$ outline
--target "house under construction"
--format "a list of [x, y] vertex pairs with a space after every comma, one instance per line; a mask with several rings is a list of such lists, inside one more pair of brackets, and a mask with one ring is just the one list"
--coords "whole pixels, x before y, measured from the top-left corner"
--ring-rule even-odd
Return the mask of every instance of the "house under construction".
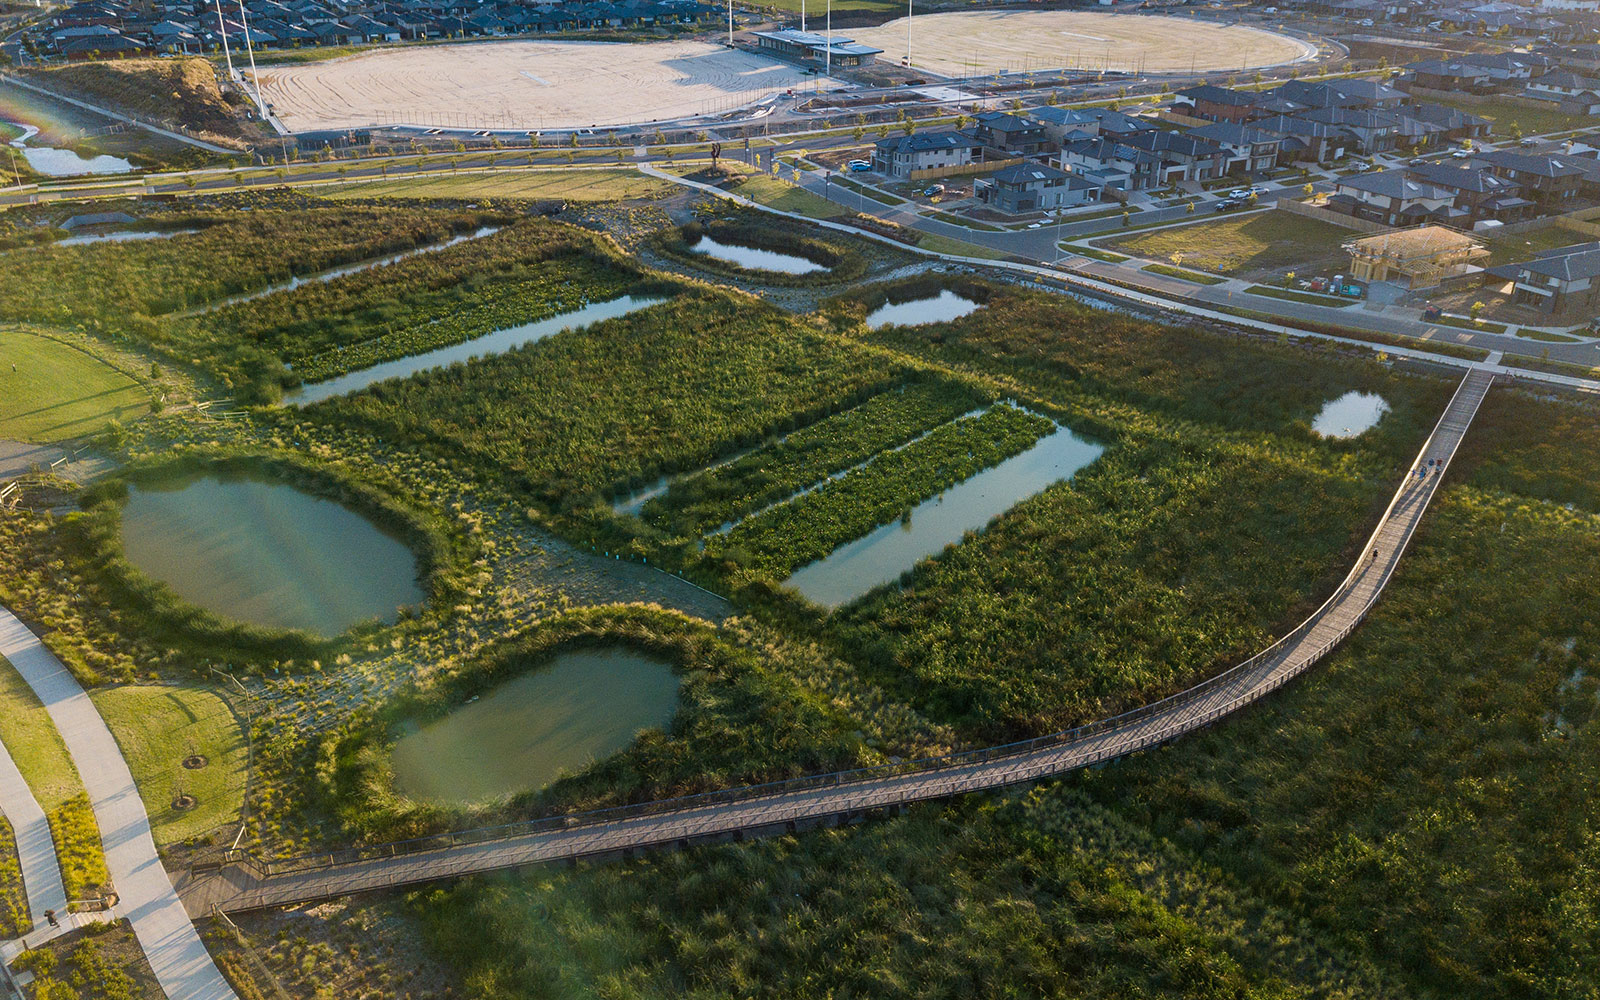
[[1343, 249], [1351, 255], [1353, 278], [1369, 282], [1387, 281], [1405, 285], [1412, 289], [1432, 288], [1450, 279], [1481, 271], [1481, 262], [1490, 255], [1485, 248], [1465, 233], [1441, 225], [1424, 225], [1355, 239], [1343, 244]]

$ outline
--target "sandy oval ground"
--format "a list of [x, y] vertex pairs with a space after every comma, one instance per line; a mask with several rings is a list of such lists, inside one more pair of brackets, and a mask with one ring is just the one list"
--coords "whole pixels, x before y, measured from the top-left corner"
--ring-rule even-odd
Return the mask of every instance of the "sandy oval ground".
[[[1222, 25], [1190, 18], [1069, 11], [989, 11], [929, 14], [913, 18], [910, 59], [917, 68], [947, 76], [1071, 68], [1134, 71], [1153, 73], [1245, 69], [1286, 64], [1315, 57], [1316, 49], [1309, 43], [1256, 28]], [[856, 41], [886, 50], [881, 59], [898, 63], [907, 54], [907, 19], [902, 18], [874, 28], [852, 29], [849, 33]]]
[[775, 92], [810, 85], [797, 66], [703, 42], [613, 43], [549, 41], [506, 41], [386, 49], [325, 62], [260, 69], [262, 95], [288, 130], [299, 131], [391, 124], [506, 129], [552, 129], [650, 122], [729, 110]]

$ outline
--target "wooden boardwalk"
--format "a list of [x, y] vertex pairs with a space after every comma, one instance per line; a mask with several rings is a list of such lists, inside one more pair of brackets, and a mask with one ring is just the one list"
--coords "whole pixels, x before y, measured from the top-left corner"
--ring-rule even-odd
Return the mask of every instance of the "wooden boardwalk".
[[191, 915], [293, 904], [531, 864], [585, 858], [628, 856], [640, 851], [795, 830], [909, 804], [1028, 782], [1122, 757], [1190, 733], [1255, 702], [1313, 666], [1361, 622], [1392, 575], [1493, 380], [1493, 374], [1476, 368], [1463, 380], [1349, 574], [1330, 598], [1303, 623], [1249, 660], [1183, 692], [1123, 715], [1049, 737], [937, 759], [562, 817], [271, 863], [236, 852], [223, 864], [190, 870], [181, 880], [178, 891]]

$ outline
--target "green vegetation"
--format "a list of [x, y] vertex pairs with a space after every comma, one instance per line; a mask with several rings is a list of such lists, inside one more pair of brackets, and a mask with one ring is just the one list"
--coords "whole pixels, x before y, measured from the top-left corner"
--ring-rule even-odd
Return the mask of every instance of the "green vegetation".
[[31, 973], [36, 978], [26, 989], [31, 1000], [146, 1000], [164, 995], [138, 942], [126, 921], [113, 922], [91, 922], [19, 955], [12, 967]]
[[[247, 753], [241, 724], [221, 697], [202, 688], [170, 686], [135, 686], [103, 689], [92, 692], [93, 703], [112, 731], [135, 778], [158, 847], [201, 838], [238, 823], [245, 788]], [[187, 795], [194, 803], [179, 802]]]
[[1504, 334], [1508, 328], [1506, 324], [1446, 315], [1435, 320], [1427, 321], [1431, 323], [1478, 332], [1498, 334]]
[[151, 397], [137, 381], [79, 348], [41, 335], [0, 327], [0, 437], [47, 443], [99, 433], [112, 420], [127, 422], [150, 410]]
[[[317, 194], [333, 199], [409, 198], [414, 199], [432, 198], [557, 199], [581, 202], [655, 198], [676, 189], [668, 182], [649, 177], [632, 169], [598, 169], [518, 170], [500, 166], [493, 170], [460, 174], [388, 178], [316, 188]], [[515, 154], [505, 152], [504, 157], [509, 161]]]
[[505, 218], [486, 212], [450, 212], [395, 208], [345, 207], [284, 211], [262, 210], [248, 213], [175, 215], [162, 220], [169, 227], [190, 223], [205, 225], [202, 231], [158, 240], [98, 243], [71, 247], [46, 247], [0, 256], [0, 286], [10, 290], [0, 303], [0, 316], [80, 329], [88, 333], [155, 346], [179, 363], [209, 366], [245, 396], [282, 377], [282, 357], [241, 336], [235, 329], [210, 327], [203, 318], [185, 321], [169, 315], [190, 307], [340, 265], [432, 244]]
[[1083, 256], [1096, 260], [1109, 263], [1117, 263], [1128, 260], [1128, 256], [1114, 253], [1087, 246], [1075, 246], [1063, 243], [1061, 248], [1066, 252]]
[[0, 738], [48, 818], [68, 897], [73, 900], [88, 898], [96, 888], [109, 883], [97, 824], [77, 770], [48, 713], [27, 683], [11, 664], [0, 657]]
[[771, 208], [819, 219], [830, 219], [849, 214], [848, 209], [785, 181], [762, 174], [752, 174], [737, 185], [735, 190], [739, 195]]
[[0, 937], [11, 939], [19, 937], [31, 931], [32, 925], [13, 829], [4, 816], [0, 816]]
[[827, 417], [729, 463], [675, 482], [667, 494], [644, 505], [642, 518], [680, 536], [701, 535], [723, 523], [737, 519], [786, 498], [834, 473], [866, 460], [978, 405], [982, 400], [966, 388], [946, 383], [922, 383], [883, 393], [850, 410]]
[[1227, 279], [1213, 275], [1203, 274], [1193, 271], [1157, 263], [1152, 263], [1143, 266], [1142, 270], [1202, 285], [1213, 285], [1222, 283]]
[[1553, 343], [1577, 343], [1582, 342], [1582, 338], [1577, 337], [1566, 334], [1540, 330], [1523, 328], [1519, 328], [1516, 332], [1516, 336], [1537, 341]]
[[559, 335], [492, 359], [425, 373], [321, 406], [380, 431], [388, 439], [444, 450], [514, 477], [519, 486], [556, 510], [597, 504], [600, 494], [642, 485], [661, 475], [703, 467], [728, 450], [750, 445], [873, 395], [899, 380], [899, 365], [813, 330], [759, 300], [737, 294], [704, 292], [589, 327], [579, 336]]
[[1339, 256], [1341, 244], [1349, 239], [1349, 229], [1279, 211], [1271, 211], [1146, 231], [1124, 238], [1107, 241], [1112, 247], [1143, 257], [1165, 261], [1180, 252], [1185, 263], [1210, 272], [1230, 275], [1295, 266], [1306, 269]]
[[1006, 260], [1011, 256], [1002, 251], [931, 233], [920, 233], [917, 244], [921, 249], [946, 255], [989, 260]]
[[1506, 235], [1484, 241], [1490, 252], [1489, 265], [1501, 265], [1529, 259], [1541, 252], [1584, 242], [1587, 237], [1555, 223], [1545, 227]]
[[1600, 366], [1590, 366], [1518, 354], [1508, 353], [1503, 356], [1502, 363], [1508, 366], [1583, 378], [1600, 378]]
[[1456, 107], [1471, 114], [1486, 118], [1495, 124], [1498, 137], [1506, 134], [1511, 124], [1516, 123], [1527, 135], [1539, 135], [1592, 125], [1592, 119], [1585, 115], [1574, 115], [1561, 112], [1553, 103], [1517, 101], [1501, 97], [1452, 99], [1448, 97], [1433, 98], [1429, 100]]
[[906, 514], [915, 505], [1028, 448], [1054, 427], [1049, 419], [1003, 404], [994, 406], [978, 416], [966, 417], [940, 427], [900, 449], [883, 452], [869, 462], [786, 503], [741, 521], [730, 532], [707, 541], [706, 554], [781, 579], [797, 568], [828, 554], [836, 547]]
[[[315, 381], [388, 360], [468, 340], [499, 329], [574, 309], [588, 300], [606, 299], [646, 287], [641, 274], [599, 238], [575, 228], [530, 218], [494, 234], [379, 267], [226, 306], [173, 325], [171, 336], [178, 350], [198, 350], [233, 340], [237, 352], [220, 363], [256, 380], [283, 379], [282, 359], [288, 359], [301, 379]], [[658, 291], [671, 290], [669, 285], [650, 285]]]

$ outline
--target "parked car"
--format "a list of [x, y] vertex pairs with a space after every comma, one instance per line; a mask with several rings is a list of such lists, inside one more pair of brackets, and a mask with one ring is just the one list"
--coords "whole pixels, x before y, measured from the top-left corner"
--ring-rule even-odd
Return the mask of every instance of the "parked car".
[[923, 189], [922, 194], [927, 197], [933, 197], [944, 193], [946, 189], [944, 185], [940, 184], [935, 184]]
[[1525, 137], [1519, 141], [1519, 145], [1524, 148], [1529, 148], [1539, 145], [1539, 140], [1532, 137]]
[[1441, 307], [1430, 303], [1426, 305], [1421, 317], [1427, 321], [1434, 321], [1439, 319], [1443, 316], [1443, 311]]
[[1230, 197], [1215, 204], [1214, 212], [1223, 212], [1235, 210], [1244, 207], [1247, 203], [1244, 199]]
[[1227, 197], [1231, 199], [1242, 199], [1248, 197], [1252, 189], [1242, 187], [1233, 189], [1229, 191]]
[[1267, 192], [1265, 187], [1258, 185], [1252, 185], [1246, 192], [1246, 197], [1252, 196], [1259, 197], [1266, 194]]
[[1474, 154], [1472, 150], [1466, 149], [1456, 149], [1450, 155], [1451, 157], [1457, 159], [1462, 159], [1469, 158]]
[[872, 169], [872, 162], [859, 159], [848, 160], [847, 166], [850, 172], [870, 172]]

